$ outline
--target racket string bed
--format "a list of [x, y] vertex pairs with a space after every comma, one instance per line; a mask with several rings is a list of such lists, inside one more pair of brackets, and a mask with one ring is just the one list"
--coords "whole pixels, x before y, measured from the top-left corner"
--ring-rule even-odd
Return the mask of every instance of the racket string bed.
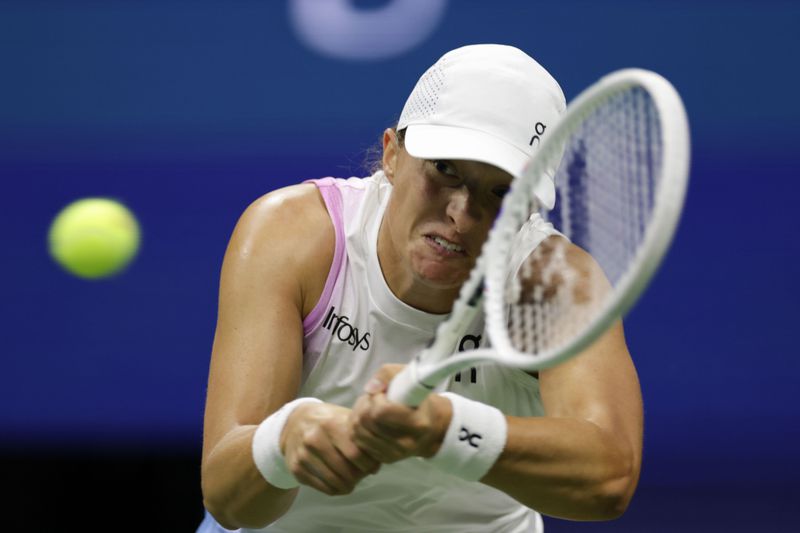
[[[658, 186], [661, 151], [660, 126], [654, 104], [647, 91], [634, 87], [612, 96], [588, 112], [564, 142], [563, 157], [554, 178], [559, 190], [559, 207], [552, 214], [541, 209], [535, 197], [529, 195], [526, 208], [519, 210], [517, 234], [522, 233], [537, 213], [547, 218], [565, 238], [552, 238], [535, 246], [511, 275], [507, 276], [504, 291], [507, 307], [508, 337], [515, 351], [533, 356], [556, 349], [571, 339], [600, 313], [613, 289], [625, 276], [641, 246], [653, 207], [653, 190]], [[516, 242], [509, 253], [519, 255], [524, 242]], [[589, 256], [578, 254], [570, 245], [575, 245]], [[520, 262], [509, 257], [509, 266]]]

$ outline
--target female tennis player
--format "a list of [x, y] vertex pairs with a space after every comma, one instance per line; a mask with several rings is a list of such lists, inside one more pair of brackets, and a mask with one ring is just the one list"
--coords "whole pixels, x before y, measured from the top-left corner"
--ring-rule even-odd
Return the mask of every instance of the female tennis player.
[[[315, 532], [440, 531], [541, 532], [543, 514], [578, 520], [608, 520], [624, 512], [636, 487], [641, 463], [643, 419], [639, 382], [619, 322], [576, 358], [534, 375], [488, 363], [456, 374], [415, 409], [390, 402], [384, 394], [391, 377], [430, 342], [475, 263], [506, 191], [565, 109], [564, 93], [547, 71], [521, 50], [503, 45], [471, 45], [448, 52], [421, 77], [405, 104], [397, 127], [383, 132], [382, 168], [367, 178], [321, 179], [271, 192], [247, 207], [231, 237], [222, 268], [218, 320], [212, 354], [205, 418], [202, 470], [203, 499], [208, 512], [198, 532], [244, 531]], [[540, 247], [563, 237], [547, 222], [536, 220], [530, 236]], [[480, 316], [458, 344], [459, 351], [487, 344]], [[544, 180], [535, 192], [541, 203], [551, 208], [556, 198], [553, 182]]]

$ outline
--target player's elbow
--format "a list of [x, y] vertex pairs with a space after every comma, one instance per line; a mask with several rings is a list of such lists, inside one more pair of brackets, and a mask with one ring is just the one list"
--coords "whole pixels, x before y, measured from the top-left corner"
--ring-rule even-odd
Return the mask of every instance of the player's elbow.
[[203, 500], [204, 507], [219, 525], [228, 530], [236, 530], [239, 528], [238, 524], [224, 513], [224, 509], [217, 506], [211, 501], [205, 498]]
[[233, 484], [230, 479], [216, 480], [204, 470], [202, 477], [201, 485], [203, 497], [203, 503], [206, 509], [217, 522], [223, 527], [230, 530], [237, 530], [241, 528], [259, 529], [265, 527], [280, 518], [291, 506], [296, 495], [296, 490], [287, 491], [270, 487], [259, 477], [252, 483]]
[[613, 520], [622, 516], [630, 504], [638, 482], [638, 469], [633, 461], [627, 461], [615, 468], [615, 473], [599, 486], [594, 498], [593, 520]]
[[201, 485], [204, 507], [223, 529], [236, 530], [247, 525], [253, 526], [254, 525], [263, 526], [267, 524], [245, 524], [243, 519], [244, 511], [240, 491], [228, 490], [211, 476], [206, 473], [204, 468], [201, 478]]
[[224, 503], [211, 497], [204, 497], [203, 502], [206, 509], [216, 521], [219, 525], [228, 530], [237, 530], [241, 528], [259, 528], [264, 527], [273, 521], [268, 518], [261, 517], [255, 519], [247, 513], [247, 510], [241, 506], [235, 501], [229, 501]]
[[605, 521], [617, 519], [623, 515], [627, 509], [631, 500], [631, 495], [621, 490], [609, 490], [596, 499], [592, 520]]
[[236, 519], [231, 513], [231, 503], [229, 498], [223, 498], [221, 491], [215, 490], [213, 484], [208, 482], [203, 475], [202, 485], [203, 504], [205, 508], [217, 522], [221, 526], [226, 529], [235, 530], [241, 526]]

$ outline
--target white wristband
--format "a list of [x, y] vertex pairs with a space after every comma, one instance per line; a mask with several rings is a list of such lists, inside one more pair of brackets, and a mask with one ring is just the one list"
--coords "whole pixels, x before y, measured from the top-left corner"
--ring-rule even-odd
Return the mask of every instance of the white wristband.
[[437, 453], [427, 461], [440, 469], [468, 481], [478, 481], [489, 471], [505, 447], [507, 435], [507, 422], [502, 412], [496, 408], [450, 392], [440, 394], [449, 399], [452, 405], [452, 418], [444, 439]]
[[306, 397], [296, 399], [286, 404], [261, 422], [256, 430], [252, 442], [252, 452], [254, 463], [265, 480], [275, 487], [283, 489], [291, 489], [300, 485], [286, 465], [285, 459], [280, 449], [280, 439], [283, 429], [290, 414], [300, 405], [306, 403], [322, 403], [320, 399]]

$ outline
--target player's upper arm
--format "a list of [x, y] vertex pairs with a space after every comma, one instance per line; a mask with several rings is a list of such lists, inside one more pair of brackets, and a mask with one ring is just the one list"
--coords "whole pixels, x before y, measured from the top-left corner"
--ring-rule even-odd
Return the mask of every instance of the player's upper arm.
[[[617, 321], [612, 327], [580, 354], [554, 367], [539, 372], [543, 405], [547, 416], [577, 418], [591, 422], [617, 436], [623, 446], [628, 447], [637, 470], [641, 459], [643, 420], [641, 392], [637, 374], [626, 344], [621, 321]], [[578, 268], [584, 272], [594, 271], [594, 275], [604, 276], [599, 266], [587, 253], [576, 246], [569, 244], [568, 261], [579, 261]]]
[[333, 226], [320, 195], [313, 183], [278, 190], [262, 197], [248, 207], [238, 221], [226, 251], [221, 272], [218, 315], [211, 360], [204, 430], [204, 459], [224, 435], [242, 425], [257, 424], [283, 404], [296, 396], [300, 383], [302, 359], [303, 318], [314, 306], [322, 291], [332, 259], [335, 241]]

